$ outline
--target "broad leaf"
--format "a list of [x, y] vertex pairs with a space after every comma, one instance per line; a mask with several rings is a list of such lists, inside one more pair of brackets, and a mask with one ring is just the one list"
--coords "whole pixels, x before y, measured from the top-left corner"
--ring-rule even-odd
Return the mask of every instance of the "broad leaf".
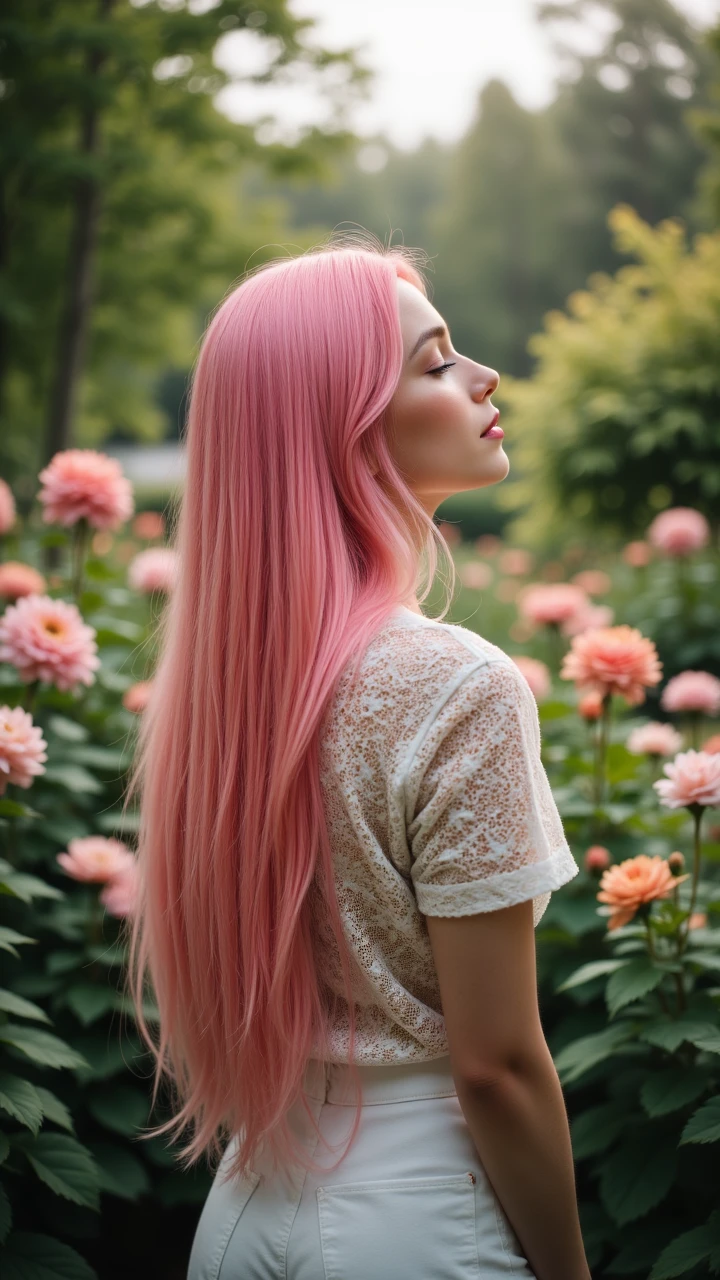
[[691, 1143], [709, 1143], [720, 1141], [720, 1095], [717, 1095], [704, 1103], [689, 1119], [680, 1138], [680, 1144]]
[[68, 1245], [54, 1238], [38, 1232], [17, 1231], [10, 1234], [2, 1253], [3, 1280], [98, 1280], [97, 1274], [81, 1255]]
[[655, 989], [662, 981], [665, 975], [645, 956], [630, 961], [610, 978], [606, 990], [606, 1000], [609, 1014], [611, 1018], [621, 1009]]
[[640, 1089], [640, 1100], [648, 1115], [653, 1116], [663, 1115], [679, 1109], [694, 1101], [711, 1086], [707, 1072], [697, 1067], [673, 1066], [658, 1071], [646, 1080]]
[[0, 1009], [4, 1012], [14, 1014], [18, 1016], [36, 1020], [51, 1024], [51, 1020], [42, 1008], [11, 991], [0, 988]]
[[35, 1086], [30, 1082], [3, 1070], [0, 1074], [0, 1107], [20, 1123], [27, 1127], [35, 1134], [39, 1131], [42, 1122], [43, 1110], [41, 1099]]
[[630, 962], [620, 959], [608, 959], [590, 962], [580, 967], [565, 981], [555, 988], [556, 993], [567, 990], [604, 975], [613, 973]]
[[42, 1132], [34, 1139], [15, 1139], [13, 1145], [22, 1150], [40, 1179], [58, 1195], [99, 1212], [100, 1207], [98, 1181], [98, 1169], [91, 1152], [74, 1138], [48, 1131]]
[[47, 1032], [36, 1028], [8, 1022], [0, 1026], [0, 1041], [21, 1052], [38, 1064], [54, 1068], [69, 1067], [84, 1067], [88, 1065], [83, 1057], [61, 1039]]

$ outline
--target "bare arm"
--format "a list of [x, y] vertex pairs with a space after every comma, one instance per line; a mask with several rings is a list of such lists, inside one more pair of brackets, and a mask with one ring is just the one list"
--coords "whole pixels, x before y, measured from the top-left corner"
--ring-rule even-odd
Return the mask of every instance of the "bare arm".
[[510, 908], [456, 918], [425, 916], [438, 975], [452, 1068], [459, 1100], [484, 1169], [520, 1241], [537, 1280], [591, 1280], [578, 1215], [570, 1134], [562, 1089], [542, 1028], [538, 1005], [532, 901], [526, 901]]

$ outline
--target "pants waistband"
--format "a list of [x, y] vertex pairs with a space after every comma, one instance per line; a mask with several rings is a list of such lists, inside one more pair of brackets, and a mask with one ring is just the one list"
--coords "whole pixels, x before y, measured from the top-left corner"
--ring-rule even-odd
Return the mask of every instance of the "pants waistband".
[[[361, 1064], [356, 1067], [362, 1089], [362, 1105], [370, 1105], [389, 1102], [410, 1101], [423, 1098], [444, 1097], [456, 1094], [456, 1088], [450, 1065], [449, 1055], [429, 1061], [392, 1064]], [[347, 1064], [332, 1063], [311, 1059], [305, 1071], [304, 1086], [306, 1094], [313, 1099], [339, 1105], [356, 1106], [357, 1095], [350, 1068]]]

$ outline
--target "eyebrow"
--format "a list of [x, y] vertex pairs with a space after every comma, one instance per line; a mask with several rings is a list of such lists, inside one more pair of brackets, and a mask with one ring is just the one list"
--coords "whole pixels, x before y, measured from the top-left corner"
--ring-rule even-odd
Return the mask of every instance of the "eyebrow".
[[447, 337], [449, 340], [449, 332], [445, 326], [436, 326], [422, 332], [415, 344], [407, 359], [407, 364], [411, 361], [422, 345], [432, 337], [442, 338]]

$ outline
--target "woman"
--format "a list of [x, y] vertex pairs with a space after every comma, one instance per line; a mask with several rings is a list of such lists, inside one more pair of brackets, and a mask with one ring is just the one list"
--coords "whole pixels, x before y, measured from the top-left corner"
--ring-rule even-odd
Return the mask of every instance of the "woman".
[[[536, 994], [534, 929], [553, 891], [577, 874], [540, 760], [538, 714], [528, 686], [506, 654], [469, 630], [423, 616], [417, 592], [421, 554], [429, 556], [426, 596], [436, 569], [434, 511], [450, 494], [499, 482], [509, 470], [494, 405], [497, 373], [454, 350], [443, 320], [428, 299], [418, 251], [385, 248], [368, 236], [346, 236], [255, 270], [223, 301], [208, 327], [194, 374], [187, 432], [187, 477], [176, 539], [181, 565], [179, 583], [161, 623], [161, 656], [142, 730], [132, 791], [142, 783], [141, 893], [131, 941], [133, 991], [143, 1034], [156, 1056], [155, 1095], [163, 1077], [172, 1081], [176, 1114], [153, 1133], [195, 1131], [181, 1154], [187, 1165], [223, 1154], [193, 1242], [188, 1280], [354, 1280], [524, 1276], [547, 1280], [582, 1280], [589, 1275], [578, 1219], [569, 1133], [560, 1085], [542, 1032]], [[160, 1008], [157, 1044], [141, 1018], [145, 982]]]

